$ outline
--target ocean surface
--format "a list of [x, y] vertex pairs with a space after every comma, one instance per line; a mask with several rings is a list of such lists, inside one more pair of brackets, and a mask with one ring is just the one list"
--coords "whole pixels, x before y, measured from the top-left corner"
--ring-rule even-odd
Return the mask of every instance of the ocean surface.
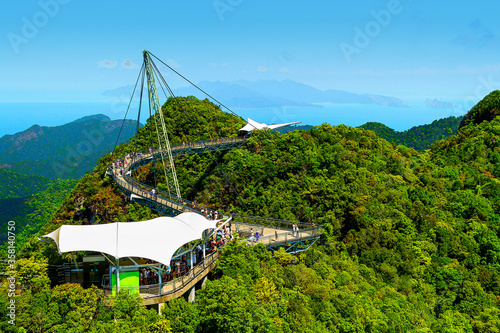
[[[289, 107], [254, 109], [232, 109], [235, 113], [245, 118], [249, 117], [256, 121], [270, 124], [287, 122], [302, 121], [302, 125], [319, 125], [323, 123], [328, 123], [332, 125], [344, 124], [350, 126], [359, 126], [369, 122], [379, 122], [398, 131], [403, 131], [415, 126], [428, 124], [435, 120], [451, 116], [461, 116], [468, 112], [469, 106], [465, 106], [458, 101], [453, 102], [454, 108], [428, 108], [425, 101], [407, 101], [408, 107], [396, 107], [377, 105], [345, 104], [319, 104], [309, 107]], [[0, 103], [0, 114], [2, 118], [0, 125], [0, 137], [9, 134], [13, 134], [27, 129], [36, 124], [42, 126], [59, 126], [85, 116], [96, 114], [105, 114], [113, 120], [124, 118], [127, 110], [127, 104], [97, 102], [95, 103]], [[132, 105], [126, 119], [137, 119], [138, 109], [136, 105]], [[147, 114], [143, 114], [140, 121], [145, 124]]]

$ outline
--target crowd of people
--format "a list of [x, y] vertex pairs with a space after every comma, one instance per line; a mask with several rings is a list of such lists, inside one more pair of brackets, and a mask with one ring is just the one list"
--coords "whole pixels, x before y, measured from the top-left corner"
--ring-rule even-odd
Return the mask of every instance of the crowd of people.
[[201, 212], [207, 219], [212, 220], [218, 220], [219, 218], [219, 213], [218, 211], [210, 210], [202, 208], [201, 211]]
[[155, 284], [159, 283], [159, 280], [158, 275], [155, 270], [151, 269], [151, 267], [142, 267], [144, 268], [139, 268], [139, 281], [140, 285], [148, 285]]
[[125, 155], [125, 158], [116, 160], [111, 163], [111, 166], [115, 174], [119, 174], [121, 176], [123, 175], [123, 171], [127, 164], [127, 158]]
[[[160, 265], [162, 274], [161, 279], [162, 282], [166, 282], [174, 279], [182, 275], [186, 272], [187, 268], [190, 263], [184, 254], [180, 259], [172, 260], [169, 266]], [[147, 260], [145, 264], [152, 264], [149, 266], [139, 268], [139, 285], [149, 285], [158, 284], [160, 280], [158, 273], [158, 269], [153, 268], [156, 262], [151, 260]]]
[[[161, 281], [166, 282], [177, 278], [183, 275], [191, 268], [191, 263], [193, 267], [203, 261], [203, 244], [200, 243], [194, 248], [191, 257], [189, 254], [185, 254], [181, 257], [171, 261], [170, 266], [161, 265], [161, 270], [163, 273], [161, 276]], [[231, 228], [230, 224], [217, 231], [205, 244], [205, 257], [218, 249], [226, 245], [230, 241], [235, 240]], [[159, 277], [156, 270], [152, 267], [156, 262], [149, 259], [145, 264], [152, 264], [149, 266], [139, 268], [139, 281], [140, 285], [150, 285], [159, 283]]]
[[131, 154], [126, 154], [123, 158], [117, 159], [111, 163], [111, 167], [113, 171], [116, 175], [117, 172], [121, 177], [123, 174], [123, 172], [125, 168], [130, 162], [135, 160], [136, 158], [140, 158], [143, 154], [140, 152], [134, 152]]

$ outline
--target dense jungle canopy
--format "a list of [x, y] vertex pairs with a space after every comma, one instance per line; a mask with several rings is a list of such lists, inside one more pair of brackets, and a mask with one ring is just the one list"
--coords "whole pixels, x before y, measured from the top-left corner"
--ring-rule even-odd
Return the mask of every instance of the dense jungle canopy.
[[[7, 292], [0, 292], [0, 328], [4, 331], [62, 331], [232, 332], [499, 332], [500, 326], [500, 118], [495, 115], [500, 108], [500, 92], [496, 91], [485, 97], [464, 119], [458, 132], [423, 152], [389, 142], [364, 129], [324, 124], [305, 131], [297, 130], [282, 134], [266, 131], [253, 133], [246, 147], [213, 154], [250, 210], [245, 211], [210, 156], [200, 154], [176, 158], [177, 173], [183, 197], [226, 212], [231, 211], [269, 217], [313, 222], [324, 225], [326, 233], [319, 244], [296, 257], [280, 251], [272, 254], [262, 246], [249, 247], [237, 241], [222, 249], [224, 253], [205, 288], [197, 293], [197, 303], [188, 303], [182, 298], [169, 302], [161, 315], [140, 306], [137, 298], [123, 293], [112, 302], [105, 301], [102, 292], [95, 288], [85, 290], [77, 285], [63, 285], [50, 289], [44, 272], [47, 262], [56, 263], [70, 258], [34, 238], [25, 243], [18, 257], [19, 281], [28, 287], [17, 299], [17, 329], [7, 324], [6, 318]], [[149, 219], [157, 215], [147, 208], [129, 203], [104, 172], [112, 156], [108, 154], [101, 158], [93, 171], [82, 178], [55, 214], [39, 232], [46, 233], [63, 224], [103, 223]], [[203, 140], [235, 136], [245, 122], [206, 100], [187, 97], [179, 99], [191, 121], [195, 123]], [[198, 136], [175, 101], [170, 98], [163, 107], [171, 142], [199, 141]], [[151, 119], [133, 139], [117, 147], [114, 157], [150, 146]], [[160, 164], [143, 166], [137, 177], [144, 182], [163, 182]]]

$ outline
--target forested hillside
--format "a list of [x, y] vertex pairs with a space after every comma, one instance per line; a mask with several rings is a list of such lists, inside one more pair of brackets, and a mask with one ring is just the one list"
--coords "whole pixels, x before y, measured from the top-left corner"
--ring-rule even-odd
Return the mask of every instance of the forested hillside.
[[[283, 134], [265, 131], [253, 134], [245, 148], [214, 154], [230, 180], [242, 197], [253, 215], [324, 223], [326, 234], [318, 245], [295, 258], [282, 252], [270, 253], [261, 246], [250, 247], [237, 242], [227, 246], [206, 288], [197, 292], [197, 302], [192, 304], [180, 299], [169, 302], [161, 317], [140, 307], [130, 296], [122, 295], [113, 303], [104, 302], [102, 292], [63, 285], [49, 291], [46, 280], [27, 276], [25, 281], [32, 289], [19, 297], [19, 324], [29, 330], [122, 331], [146, 331], [201, 332], [428, 332], [498, 332], [500, 328], [500, 182], [500, 118], [465, 123], [457, 133], [438, 143], [430, 151], [420, 152], [403, 145], [394, 145], [365, 129], [324, 125], [305, 131], [294, 131]], [[104, 171], [111, 158], [108, 154], [101, 159], [93, 172], [84, 176], [42, 232], [52, 231], [61, 224], [104, 223], [120, 220], [141, 220], [155, 216], [149, 209], [128, 203], [109, 179], [104, 177]], [[193, 155], [176, 159], [176, 166], [183, 197], [222, 210], [244, 212], [236, 197], [208, 155]], [[244, 122], [219, 110], [214, 104], [190, 97], [179, 99], [204, 138], [235, 136]], [[172, 142], [199, 140], [173, 99], [169, 99], [163, 108]], [[51, 263], [69, 256], [59, 255], [54, 247], [32, 239], [18, 256], [29, 258], [18, 265], [32, 267], [46, 257]], [[500, 108], [497, 91], [485, 98], [481, 113]], [[144, 166], [138, 176], [141, 181], [154, 182], [153, 166]], [[149, 120], [137, 139], [139, 147], [149, 146]], [[133, 144], [124, 143], [116, 150], [120, 153], [133, 151]], [[7, 298], [0, 296], [0, 317], [4, 319]], [[159, 168], [155, 174], [161, 179]]]
[[[24, 175], [4, 168], [0, 170], [0, 230], [7, 231], [7, 223], [11, 220], [15, 222], [18, 229], [17, 235], [17, 244], [19, 247], [24, 243], [44, 225], [45, 225], [59, 207], [64, 199], [70, 192], [76, 183], [76, 180], [52, 180], [42, 176], [28, 175]], [[7, 232], [0, 232], [0, 246], [2, 246], [7, 237]]]
[[46, 188], [51, 181], [51, 180], [43, 176], [27, 175], [5, 168], [0, 168], [0, 199], [17, 198], [32, 195]]
[[411, 129], [401, 132], [396, 131], [380, 123], [372, 122], [367, 123], [359, 127], [367, 130], [371, 130], [378, 136], [396, 144], [397, 145], [403, 145], [414, 149], [418, 151], [422, 151], [431, 148], [432, 144], [436, 142], [444, 139], [457, 132], [458, 129], [463, 117], [450, 117], [433, 121], [431, 124], [412, 127]]
[[120, 143], [134, 135], [137, 125], [137, 121], [127, 120], [123, 121], [119, 120], [112, 121], [105, 115], [94, 115], [85, 117], [64, 125], [53, 127], [48, 127], [35, 125], [24, 131], [11, 135], [6, 135], [0, 138], [0, 165], [25, 174], [38, 175], [54, 179], [78, 179], [93, 168], [100, 157], [112, 150], [121, 130]]

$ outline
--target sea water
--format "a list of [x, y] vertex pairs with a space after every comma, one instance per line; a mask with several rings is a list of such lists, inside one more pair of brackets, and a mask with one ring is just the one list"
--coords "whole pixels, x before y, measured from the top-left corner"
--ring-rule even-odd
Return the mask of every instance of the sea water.
[[461, 116], [468, 112], [458, 103], [453, 103], [454, 107], [442, 108], [434, 108], [428, 107], [426, 101], [414, 101], [407, 107], [399, 107], [380, 105], [352, 104], [334, 104], [328, 103], [322, 104], [318, 104], [308, 107], [288, 107], [256, 109], [241, 109], [233, 110], [242, 117], [251, 119], [269, 124], [274, 123], [281, 123], [301, 121], [303, 125], [319, 125], [325, 123], [336, 125], [342, 124], [354, 127], [360, 126], [368, 122], [379, 122], [397, 131], [402, 131], [407, 130], [415, 126], [429, 124], [436, 120], [452, 116]]
[[[435, 120], [452, 116], [463, 116], [467, 111], [459, 101], [454, 103], [454, 107], [444, 108], [429, 108], [424, 100], [416, 100], [407, 103], [410, 107], [397, 107], [381, 105], [353, 104], [317, 104], [306, 107], [290, 107], [247, 109], [231, 109], [237, 114], [244, 118], [250, 118], [259, 122], [268, 124], [301, 121], [303, 125], [319, 125], [323, 123], [328, 123], [332, 125], [344, 124], [348, 126], [359, 126], [369, 122], [378, 122], [398, 131], [403, 131], [415, 126], [428, 124]], [[88, 115], [103, 114], [114, 120], [119, 119], [137, 119], [138, 113], [138, 106], [133, 104], [127, 114], [127, 103], [120, 103], [95, 102], [97, 103], [0, 103], [0, 114], [2, 118], [0, 125], [0, 137], [25, 130], [36, 124], [42, 126], [59, 126]], [[143, 105], [143, 109], [140, 121], [144, 124], [148, 115], [147, 106]]]
[[[27, 129], [34, 125], [47, 126], [59, 126], [73, 121], [88, 115], [103, 114], [109, 117], [113, 120], [124, 118], [127, 108], [127, 104], [120, 104], [103, 102], [87, 103], [75, 103], [64, 102], [60, 103], [0, 103], [0, 113], [2, 120], [0, 123], [0, 137], [9, 134], [13, 134]], [[137, 109], [133, 111], [132, 106], [130, 112], [127, 116], [127, 119], [137, 119]], [[146, 120], [141, 119], [142, 123]]]

